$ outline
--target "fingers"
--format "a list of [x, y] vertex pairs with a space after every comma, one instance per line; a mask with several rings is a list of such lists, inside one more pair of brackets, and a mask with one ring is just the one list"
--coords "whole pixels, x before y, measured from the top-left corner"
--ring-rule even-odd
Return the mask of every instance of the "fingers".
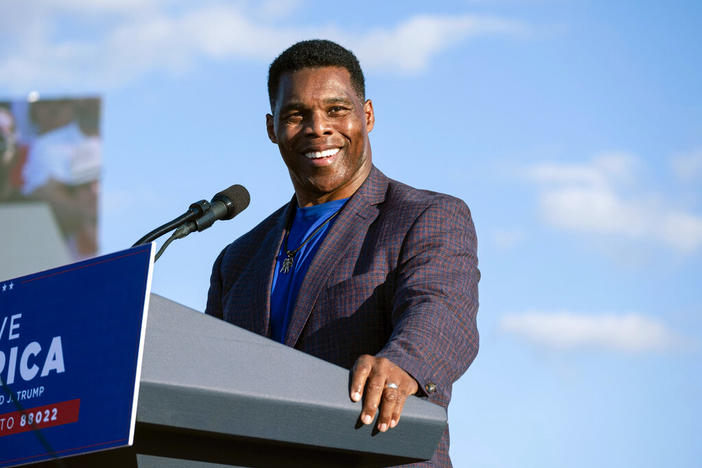
[[384, 432], [393, 427], [392, 422], [392, 417], [395, 412], [396, 408], [400, 402], [400, 397], [401, 393], [400, 388], [393, 388], [398, 385], [393, 383], [388, 381], [388, 385], [391, 383], [394, 385], [387, 386], [385, 388], [382, 394], [380, 410], [377, 426], [379, 431]]
[[393, 410], [390, 420], [389, 427], [394, 428], [399, 422], [404, 405], [409, 394], [409, 392], [399, 392], [398, 400]]
[[397, 426], [408, 395], [416, 393], [418, 386], [416, 381], [407, 373], [386, 358], [378, 358], [368, 355], [362, 355], [356, 362], [352, 370], [350, 394], [352, 401], [359, 401], [363, 397], [363, 406], [360, 418], [364, 424], [371, 424], [379, 408], [377, 427], [379, 431], [384, 432]]
[[[381, 423], [387, 423], [389, 429], [396, 427], [399, 422], [405, 402], [410, 394], [416, 392], [416, 390], [411, 390], [411, 384], [415, 383], [414, 379], [411, 379], [409, 389], [407, 385], [400, 386], [396, 391], [396, 397], [393, 405], [387, 408], [383, 405], [381, 412]], [[386, 412], [389, 415], [386, 420], [385, 416]]]
[[368, 355], [362, 355], [357, 360], [352, 370], [352, 374], [350, 390], [350, 396], [353, 401], [358, 401], [362, 398], [367, 379], [372, 369], [373, 357]]
[[371, 371], [366, 382], [365, 391], [363, 397], [363, 408], [361, 414], [361, 420], [364, 424], [368, 424], [372, 423], [384, 392], [386, 380], [386, 370], [381, 367], [384, 364], [376, 362]]

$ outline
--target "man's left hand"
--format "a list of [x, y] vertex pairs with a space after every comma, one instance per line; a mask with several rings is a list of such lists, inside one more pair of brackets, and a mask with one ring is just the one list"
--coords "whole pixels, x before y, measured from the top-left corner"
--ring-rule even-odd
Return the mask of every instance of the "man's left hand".
[[362, 355], [356, 361], [352, 369], [350, 391], [350, 397], [354, 401], [364, 400], [361, 416], [361, 421], [365, 424], [371, 424], [380, 406], [380, 412], [377, 425], [379, 431], [384, 432], [398, 424], [407, 396], [414, 394], [418, 391], [418, 385], [415, 379], [402, 369], [386, 358], [379, 358], [369, 355]]

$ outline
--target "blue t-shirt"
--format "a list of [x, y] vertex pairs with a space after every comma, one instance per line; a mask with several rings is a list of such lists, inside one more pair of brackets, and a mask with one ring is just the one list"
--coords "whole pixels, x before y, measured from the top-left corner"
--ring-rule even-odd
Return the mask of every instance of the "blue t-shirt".
[[[296, 253], [292, 269], [286, 273], [281, 273], [280, 269], [286, 256], [285, 242], [282, 243], [280, 251], [277, 257], [272, 284], [270, 319], [272, 339], [282, 343], [284, 340], [290, 317], [294, 308], [300, 287], [308, 269], [311, 261], [322, 242], [334, 220], [325, 225]], [[297, 208], [287, 241], [287, 249], [293, 251], [301, 245], [313, 231], [342, 208], [347, 199], [342, 199], [308, 207]]]

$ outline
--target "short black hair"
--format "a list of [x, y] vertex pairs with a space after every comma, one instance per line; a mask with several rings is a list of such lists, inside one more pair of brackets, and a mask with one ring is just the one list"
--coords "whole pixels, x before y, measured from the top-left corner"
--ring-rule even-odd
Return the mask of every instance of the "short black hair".
[[326, 40], [315, 39], [298, 42], [281, 53], [270, 65], [268, 77], [268, 91], [271, 108], [273, 109], [281, 76], [285, 73], [297, 71], [304, 68], [334, 66], [345, 68], [350, 73], [351, 83], [361, 101], [365, 101], [365, 86], [363, 73], [358, 60], [352, 52], [336, 43]]

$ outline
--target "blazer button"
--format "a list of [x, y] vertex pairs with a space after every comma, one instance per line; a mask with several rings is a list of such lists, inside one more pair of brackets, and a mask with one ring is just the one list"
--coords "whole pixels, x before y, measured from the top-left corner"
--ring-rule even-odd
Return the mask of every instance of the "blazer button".
[[436, 384], [432, 382], [427, 382], [429, 383], [425, 384], [425, 390], [427, 394], [431, 394], [435, 392], [436, 390]]

